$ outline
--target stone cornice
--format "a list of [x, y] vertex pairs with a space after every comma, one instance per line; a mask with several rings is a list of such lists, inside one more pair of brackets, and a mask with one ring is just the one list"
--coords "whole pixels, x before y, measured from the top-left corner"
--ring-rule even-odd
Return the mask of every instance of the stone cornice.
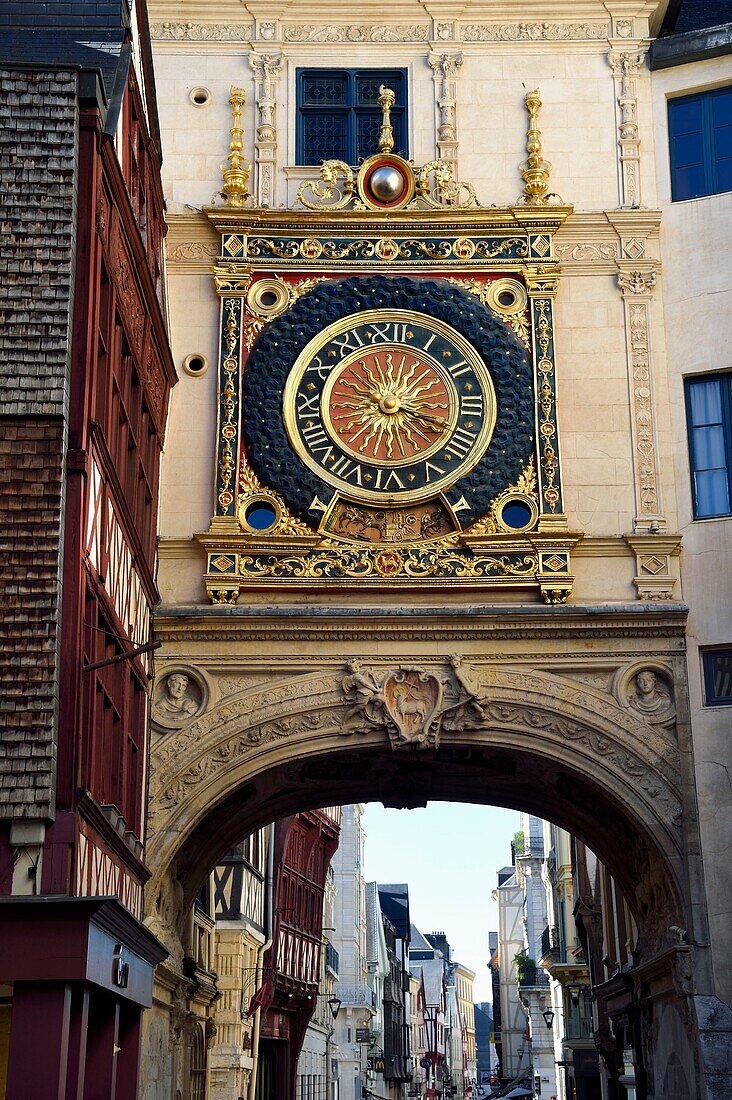
[[203, 213], [171, 213], [167, 215], [168, 233], [165, 240], [166, 266], [169, 274], [178, 274], [210, 272], [214, 261], [220, 253], [219, 238]]
[[642, 209], [633, 210], [618, 209], [585, 213], [575, 212], [558, 231], [554, 243], [554, 254], [560, 261], [562, 270], [572, 274], [595, 275], [616, 275], [619, 262], [660, 261], [659, 243], [661, 211]]
[[312, 641], [343, 641], [355, 646], [366, 641], [491, 641], [524, 641], [565, 638], [592, 640], [610, 645], [614, 640], [626, 648], [630, 638], [674, 640], [682, 649], [687, 610], [682, 603], [639, 603], [635, 604], [563, 606], [524, 605], [398, 608], [362, 608], [290, 605], [273, 608], [255, 605], [191, 605], [161, 608], [156, 615], [156, 636], [173, 646], [180, 641]]

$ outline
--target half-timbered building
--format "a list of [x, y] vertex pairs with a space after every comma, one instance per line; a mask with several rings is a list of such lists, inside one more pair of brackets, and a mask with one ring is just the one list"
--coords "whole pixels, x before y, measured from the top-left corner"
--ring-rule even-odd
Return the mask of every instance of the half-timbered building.
[[136, 1096], [141, 1009], [151, 1003], [153, 965], [166, 954], [143, 924], [143, 887], [149, 875], [142, 858], [146, 811], [151, 614], [158, 600], [154, 562], [158, 500], [158, 473], [170, 393], [175, 377], [166, 334], [162, 247], [164, 224], [154, 80], [144, 4], [99, 3], [3, 4], [0, 34], [3, 190], [0, 364], [0, 604], [4, 610], [0, 638], [0, 975], [3, 991], [0, 1061], [9, 1097]]
[[324, 891], [329, 863], [337, 847], [340, 823], [340, 806], [304, 813], [277, 821], [274, 833], [274, 914], [272, 942], [264, 958], [264, 972], [267, 989], [259, 1034], [256, 1100], [294, 1100], [298, 1058], [308, 1024], [315, 1010], [321, 967]]

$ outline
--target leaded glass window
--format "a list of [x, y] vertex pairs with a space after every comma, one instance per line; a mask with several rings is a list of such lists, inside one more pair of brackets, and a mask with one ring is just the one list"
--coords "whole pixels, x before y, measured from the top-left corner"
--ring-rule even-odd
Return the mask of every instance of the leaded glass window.
[[378, 103], [379, 87], [384, 84], [395, 92], [396, 100], [391, 116], [395, 142], [394, 152], [408, 156], [406, 131], [407, 91], [406, 71], [401, 69], [334, 70], [328, 69], [300, 69], [297, 73], [297, 136], [296, 147], [297, 163], [305, 165], [317, 165], [328, 159], [338, 159], [354, 165], [378, 151], [378, 138], [382, 116]]

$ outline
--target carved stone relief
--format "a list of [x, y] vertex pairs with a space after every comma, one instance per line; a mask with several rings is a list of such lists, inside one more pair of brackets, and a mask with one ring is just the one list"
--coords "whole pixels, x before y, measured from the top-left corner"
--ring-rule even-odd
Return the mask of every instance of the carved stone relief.
[[167, 669], [158, 679], [153, 691], [152, 720], [156, 725], [168, 728], [177, 728], [189, 722], [204, 710], [208, 697], [207, 687], [201, 677], [188, 668], [171, 670]]
[[429, 53], [428, 63], [432, 71], [435, 84], [438, 116], [437, 135], [437, 158], [451, 161], [457, 170], [458, 135], [457, 128], [457, 73], [463, 62], [463, 53]]
[[608, 60], [614, 76], [619, 114], [618, 123], [618, 141], [620, 164], [620, 192], [619, 203], [620, 207], [635, 208], [641, 207], [640, 150], [640, 136], [638, 122], [637, 78], [644, 64], [645, 52], [619, 52], [611, 50], [608, 55]]
[[255, 99], [257, 114], [257, 121], [255, 139], [255, 160], [257, 167], [256, 194], [259, 206], [270, 207], [275, 204], [276, 165], [278, 140], [276, 119], [277, 88], [279, 76], [284, 66], [283, 58], [279, 52], [260, 53], [252, 51], [249, 55], [249, 62], [254, 74], [256, 85]]
[[672, 675], [666, 667], [656, 662], [643, 663], [637, 662], [619, 671], [616, 675], [614, 685], [614, 694], [621, 704], [641, 716], [650, 725], [674, 729], [675, 711]]
[[[152, 39], [160, 41], [243, 42], [247, 41], [336, 44], [340, 43], [429, 42], [432, 27], [428, 21], [423, 24], [315, 23], [288, 23], [279, 29], [276, 21], [258, 19], [256, 24], [231, 24], [172, 21], [153, 24], [151, 28]], [[551, 22], [545, 21], [502, 23], [458, 23], [446, 21], [434, 21], [434, 36], [436, 41], [462, 40], [468, 42], [536, 42], [601, 41], [609, 39], [611, 27], [607, 22]], [[620, 38], [632, 37], [631, 20], [616, 20], [615, 35]]]
[[[625, 667], [616, 674], [612, 695], [585, 683], [539, 671], [474, 664], [457, 655], [438, 663], [385, 665], [353, 660], [344, 669], [311, 673], [227, 695], [213, 675], [217, 704], [154, 742], [151, 762], [149, 854], [151, 867], [164, 866], [166, 849], [226, 787], [265, 767], [264, 758], [281, 762], [293, 753], [326, 763], [355, 738], [366, 737], [370, 746], [386, 743], [407, 762], [412, 751], [440, 751], [440, 741], [472, 743], [476, 748], [510, 744], [515, 736], [522, 750], [567, 757], [567, 763], [606, 778], [622, 801], [627, 790], [646, 803], [648, 817], [675, 831], [681, 826], [680, 757], [673, 735], [672, 677], [665, 665], [647, 659]], [[156, 912], [163, 927], [175, 906], [175, 888], [168, 885], [156, 899]], [[238, 685], [230, 673], [226, 678], [236, 692]], [[644, 669], [656, 676], [636, 679]]]
[[393, 24], [328, 24], [324, 25], [306, 24], [288, 24], [284, 30], [284, 41], [294, 43], [307, 43], [314, 42], [321, 43], [412, 42], [420, 42], [427, 41], [429, 33], [429, 25]]
[[150, 930], [164, 945], [170, 953], [172, 961], [181, 965], [183, 957], [183, 949], [181, 941], [181, 923], [184, 911], [184, 892], [177, 875], [176, 864], [172, 863], [160, 882], [150, 912], [144, 923]]
[[655, 440], [655, 425], [651, 373], [650, 324], [650, 299], [657, 277], [653, 270], [623, 269], [618, 273], [618, 282], [624, 302], [632, 419], [632, 428], [636, 493], [635, 531], [657, 531], [666, 525], [660, 513], [657, 458]]

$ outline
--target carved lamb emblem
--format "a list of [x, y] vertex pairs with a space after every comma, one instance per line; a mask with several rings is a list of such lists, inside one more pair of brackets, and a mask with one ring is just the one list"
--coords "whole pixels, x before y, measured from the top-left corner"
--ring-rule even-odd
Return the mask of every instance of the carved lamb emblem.
[[484, 706], [488, 701], [485, 688], [477, 671], [463, 664], [461, 656], [453, 656], [445, 673], [435, 672], [408, 665], [404, 665], [382, 675], [364, 667], [358, 659], [349, 661], [341, 683], [343, 694], [349, 705], [342, 728], [342, 734], [366, 733], [375, 728], [386, 728], [393, 748], [410, 746], [418, 749], [437, 748], [442, 729], [453, 731], [479, 727], [486, 719]]
[[404, 667], [385, 678], [383, 685], [385, 708], [398, 732], [398, 740], [421, 746], [437, 744], [438, 730], [433, 728], [433, 724], [441, 715], [441, 706], [444, 688], [442, 682], [434, 675], [412, 667]]

